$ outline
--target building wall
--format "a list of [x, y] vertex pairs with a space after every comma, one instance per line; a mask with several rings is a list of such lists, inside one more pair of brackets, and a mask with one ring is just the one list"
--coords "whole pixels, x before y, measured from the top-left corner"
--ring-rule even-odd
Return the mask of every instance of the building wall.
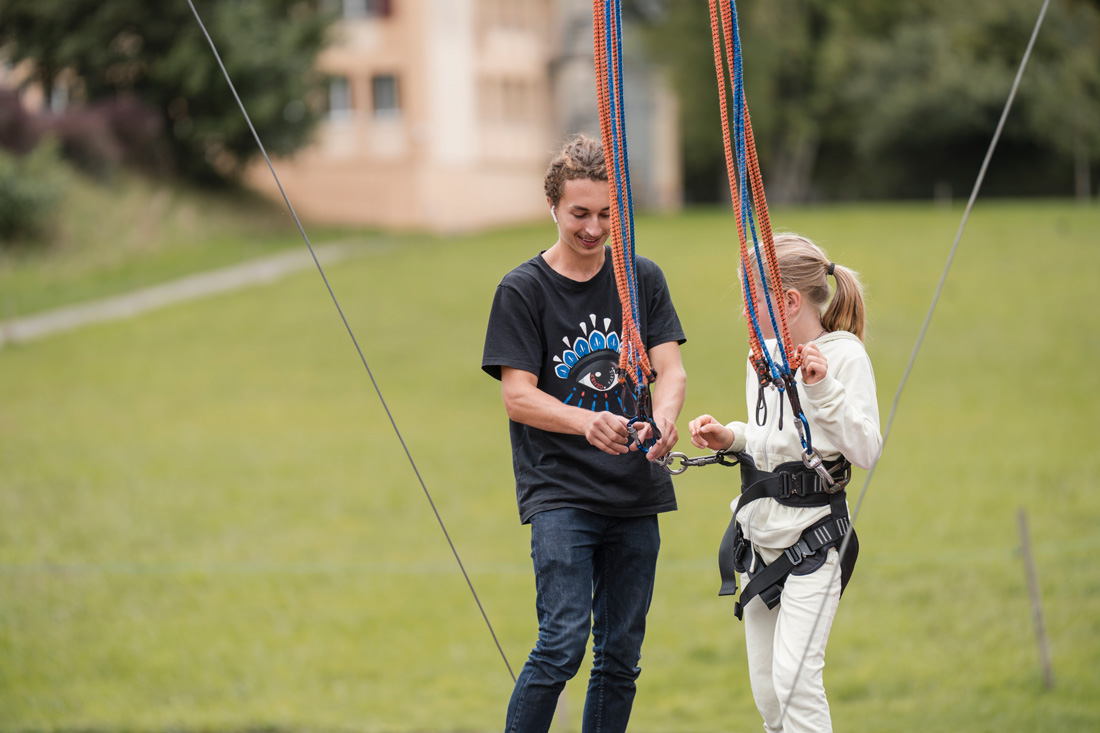
[[[303, 216], [328, 222], [453, 232], [528, 220], [546, 215], [542, 183], [546, 164], [568, 134], [579, 131], [599, 137], [591, 36], [590, 0], [391, 0], [389, 17], [341, 21], [338, 42], [320, 57], [321, 69], [347, 79], [352, 109], [335, 111], [319, 128], [315, 144], [275, 166], [291, 200]], [[675, 98], [654, 72], [634, 52], [627, 73], [628, 125], [635, 203], [642, 208], [676, 208], [680, 202], [680, 168]], [[398, 79], [399, 112], [378, 114], [372, 106], [372, 77], [389, 73]], [[266, 167], [256, 166], [248, 175], [253, 186], [277, 196], [277, 190]]]
[[[334, 79], [329, 117], [319, 125], [312, 144], [291, 157], [273, 161], [286, 194], [303, 218], [331, 223], [456, 232], [546, 217], [543, 181], [546, 164], [570, 133], [581, 132], [600, 137], [592, 56], [591, 0], [338, 0], [345, 12], [385, 9], [385, 17], [347, 17], [338, 24], [336, 42], [322, 53], [318, 65]], [[675, 208], [681, 200], [675, 98], [627, 41], [627, 129], [630, 146], [634, 200], [639, 208]], [[264, 161], [259, 160], [245, 173], [248, 184], [279, 200], [282, 196]], [[26, 68], [0, 67], [0, 82], [14, 84], [26, 75]], [[33, 88], [24, 93], [24, 102], [43, 107]], [[384, 82], [396, 79], [396, 89]]]
[[[294, 206], [307, 217], [330, 222], [451, 231], [531, 219], [543, 209], [540, 193], [550, 127], [543, 112], [548, 106], [545, 70], [549, 48], [543, 26], [546, 0], [392, 0], [390, 17], [343, 21], [338, 43], [321, 55], [320, 66], [327, 72], [347, 79], [352, 109], [335, 111], [320, 127], [315, 144], [287, 160], [279, 161], [276, 168]], [[379, 113], [373, 107], [372, 78], [389, 74], [397, 78], [399, 112]], [[255, 166], [248, 176], [253, 185], [274, 195], [278, 191], [266, 167]]]

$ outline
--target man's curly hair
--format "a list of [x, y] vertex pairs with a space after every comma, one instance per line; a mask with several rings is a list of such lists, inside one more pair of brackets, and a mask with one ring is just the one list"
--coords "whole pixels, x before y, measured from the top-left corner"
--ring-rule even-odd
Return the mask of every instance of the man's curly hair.
[[544, 190], [552, 205], [557, 206], [560, 202], [566, 180], [585, 179], [599, 181], [608, 181], [608, 175], [601, 142], [577, 133], [567, 140], [559, 153], [549, 164], [544, 181]]

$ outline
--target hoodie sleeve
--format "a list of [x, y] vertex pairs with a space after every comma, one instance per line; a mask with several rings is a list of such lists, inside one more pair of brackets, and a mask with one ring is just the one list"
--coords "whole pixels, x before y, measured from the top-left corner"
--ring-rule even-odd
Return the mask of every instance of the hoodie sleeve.
[[813, 415], [814, 429], [827, 435], [830, 441], [847, 459], [860, 468], [869, 469], [877, 459], [882, 447], [875, 380], [871, 362], [862, 344], [855, 339], [842, 339], [823, 345], [822, 350], [828, 362], [828, 370], [825, 378], [813, 385], [802, 384], [801, 387]]

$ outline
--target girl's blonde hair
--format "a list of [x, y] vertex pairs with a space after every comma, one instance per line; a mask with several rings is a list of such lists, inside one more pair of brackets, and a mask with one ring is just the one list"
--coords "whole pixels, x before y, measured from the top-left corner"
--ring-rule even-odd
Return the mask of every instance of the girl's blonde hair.
[[[821, 312], [821, 325], [829, 331], [847, 330], [863, 340], [866, 326], [866, 308], [859, 273], [851, 269], [831, 262], [823, 250], [807, 238], [791, 233], [783, 233], [774, 235], [775, 250], [784, 289], [797, 289], [807, 301]], [[830, 266], [836, 282], [836, 288], [831, 300], [828, 278]], [[760, 276], [755, 261], [755, 253], [750, 250], [750, 256], [753, 260], [751, 274], [755, 277]]]

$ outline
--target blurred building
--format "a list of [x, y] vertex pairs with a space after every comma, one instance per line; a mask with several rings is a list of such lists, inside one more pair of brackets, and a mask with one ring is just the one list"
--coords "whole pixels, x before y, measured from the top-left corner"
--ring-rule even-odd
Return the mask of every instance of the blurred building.
[[[294, 207], [306, 217], [325, 222], [454, 231], [532, 219], [547, 214], [542, 185], [546, 164], [568, 133], [585, 132], [598, 138], [590, 0], [341, 0], [342, 19], [337, 26], [337, 41], [323, 53], [319, 64], [330, 76], [327, 119], [319, 126], [314, 144], [290, 158], [274, 162]], [[634, 198], [637, 208], [668, 209], [679, 206], [681, 186], [676, 102], [658, 74], [631, 48], [629, 33], [625, 52], [628, 135]], [[249, 171], [249, 183], [264, 192], [279, 194], [265, 164]]]

